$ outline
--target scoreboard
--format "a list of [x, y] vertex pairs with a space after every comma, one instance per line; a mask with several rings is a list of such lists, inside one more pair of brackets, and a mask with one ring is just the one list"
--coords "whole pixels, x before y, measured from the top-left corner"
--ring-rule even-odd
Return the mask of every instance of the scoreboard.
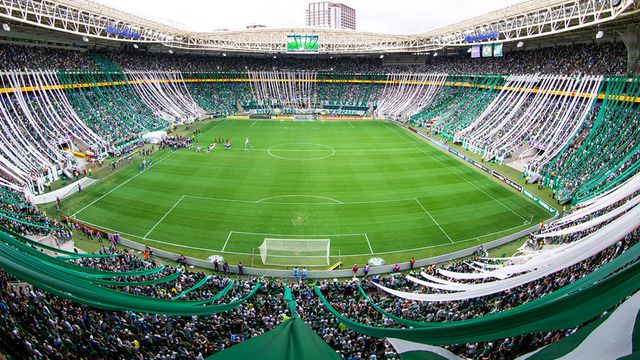
[[287, 37], [287, 53], [319, 53], [319, 35], [303, 34], [288, 34]]

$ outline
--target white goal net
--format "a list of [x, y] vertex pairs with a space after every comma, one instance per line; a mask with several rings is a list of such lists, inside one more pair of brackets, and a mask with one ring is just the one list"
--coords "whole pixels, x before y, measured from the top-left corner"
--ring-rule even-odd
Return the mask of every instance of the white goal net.
[[259, 249], [262, 262], [266, 265], [289, 266], [329, 266], [330, 243], [330, 239], [289, 239], [265, 238]]

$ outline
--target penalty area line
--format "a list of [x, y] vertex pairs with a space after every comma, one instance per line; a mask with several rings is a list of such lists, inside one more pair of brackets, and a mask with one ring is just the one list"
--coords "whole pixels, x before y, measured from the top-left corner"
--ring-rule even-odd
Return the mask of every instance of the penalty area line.
[[[142, 239], [140, 235], [136, 235], [86, 221], [75, 218], [73, 219], [84, 224], [92, 226], [99, 229], [106, 230], [116, 233], [128, 236], [127, 240], [140, 244], [141, 243], [131, 239], [134, 238], [144, 241], [156, 243], [174, 247], [228, 254], [250, 256], [254, 254], [249, 253], [229, 251], [223, 251], [216, 249], [199, 247], [173, 243], [150, 238]], [[375, 253], [375, 255], [385, 255], [412, 252], [428, 249], [437, 248], [445, 246], [450, 246], [450, 244], [445, 243], [443, 244], [433, 245], [414, 248], [389, 251]], [[489, 236], [510, 231], [517, 229], [521, 229], [524, 225], [517, 225], [519, 226], [512, 227], [502, 230], [453, 242], [457, 244], [473, 241], [476, 241]], [[366, 253], [362, 253], [358, 254], [352, 254], [340, 255], [343, 257], [348, 257], [367, 256], [372, 254]], [[341, 236], [364, 235], [362, 234], [336, 234], [332, 235], [321, 235], [322, 236]], [[263, 233], [250, 233], [235, 231], [230, 232], [240, 233], [264, 235], [267, 235]], [[321, 236], [319, 235], [312, 235], [315, 236]]]
[[184, 195], [178, 199], [175, 203], [161, 218], [144, 236], [143, 239], [147, 239], [147, 236], [164, 220], [168, 214], [172, 212], [177, 205], [184, 199], [185, 195]]
[[371, 255], [375, 254], [374, 253], [370, 242], [368, 237], [366, 233], [364, 233], [364, 237], [365, 237], [367, 243], [370, 250]]
[[221, 252], [224, 252], [228, 242], [232, 235], [234, 231], [229, 231], [229, 233], [221, 250]]

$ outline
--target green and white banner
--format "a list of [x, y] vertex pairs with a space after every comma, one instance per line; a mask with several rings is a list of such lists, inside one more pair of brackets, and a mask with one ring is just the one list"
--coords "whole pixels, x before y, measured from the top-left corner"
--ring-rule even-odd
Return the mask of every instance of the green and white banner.
[[566, 360], [579, 359], [640, 359], [640, 320], [639, 316], [640, 306], [640, 291], [623, 303], [611, 313], [605, 315], [582, 328], [564, 339], [518, 358], [518, 360], [551, 359], [562, 359]]
[[402, 360], [463, 360], [464, 358], [460, 357], [445, 349], [437, 346], [427, 345], [394, 338], [386, 338], [392, 345]]
[[[567, 360], [598, 359], [635, 359], [640, 358], [640, 291], [619, 306], [612, 312], [604, 315], [588, 324], [572, 334], [559, 341], [517, 358], [516, 360], [560, 359]], [[387, 338], [403, 360], [459, 360], [464, 359], [441, 347], [435, 346], [394, 338]]]

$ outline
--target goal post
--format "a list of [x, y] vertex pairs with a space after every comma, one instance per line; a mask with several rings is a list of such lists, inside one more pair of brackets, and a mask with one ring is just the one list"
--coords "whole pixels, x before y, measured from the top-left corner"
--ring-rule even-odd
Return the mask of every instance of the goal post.
[[330, 239], [294, 239], [272, 238], [265, 238], [259, 248], [261, 259], [264, 265], [287, 266], [328, 266], [330, 262]]

